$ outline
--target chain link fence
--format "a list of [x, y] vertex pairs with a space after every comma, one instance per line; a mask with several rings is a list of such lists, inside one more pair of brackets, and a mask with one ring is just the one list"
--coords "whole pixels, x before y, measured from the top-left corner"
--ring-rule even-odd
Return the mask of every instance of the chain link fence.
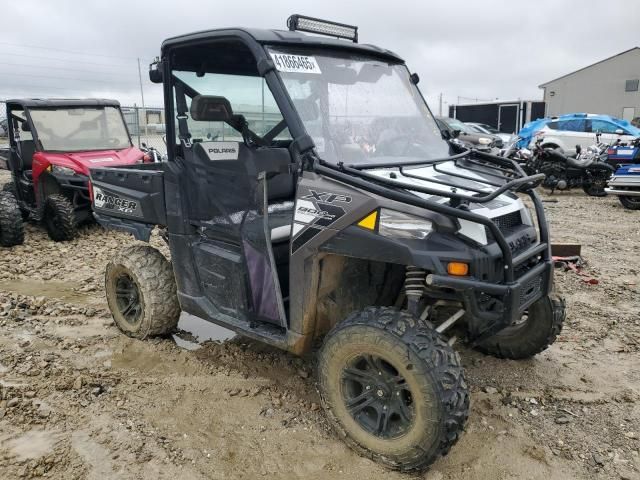
[[[132, 140], [133, 144], [139, 147], [144, 144], [150, 147], [155, 147], [163, 156], [166, 152], [166, 147], [164, 139], [165, 131], [165, 119], [163, 107], [152, 107], [122, 106], [121, 109]], [[8, 125], [6, 105], [5, 101], [0, 101], [0, 148], [8, 147]]]

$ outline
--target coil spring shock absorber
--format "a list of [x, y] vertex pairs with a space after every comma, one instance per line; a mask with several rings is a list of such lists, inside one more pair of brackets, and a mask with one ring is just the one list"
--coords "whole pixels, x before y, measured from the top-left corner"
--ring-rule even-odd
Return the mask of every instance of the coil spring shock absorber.
[[405, 294], [407, 298], [407, 307], [408, 311], [415, 315], [419, 314], [418, 310], [419, 302], [425, 291], [426, 271], [421, 268], [413, 266], [407, 266], [406, 270], [405, 285]]

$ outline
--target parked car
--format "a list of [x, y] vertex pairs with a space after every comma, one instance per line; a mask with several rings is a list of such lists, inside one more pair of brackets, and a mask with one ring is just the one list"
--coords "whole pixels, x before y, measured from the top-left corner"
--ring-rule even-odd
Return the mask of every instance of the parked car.
[[468, 147], [488, 151], [495, 147], [500, 148], [497, 144], [497, 138], [492, 135], [485, 134], [481, 134], [475, 131], [470, 127], [461, 121], [457, 119], [446, 117], [436, 117], [436, 121], [441, 130], [448, 131], [451, 137], [456, 137]]
[[630, 123], [635, 127], [640, 128], [640, 116], [632, 119]]
[[580, 145], [584, 150], [596, 142], [596, 133], [602, 133], [601, 141], [608, 144], [612, 144], [618, 139], [622, 142], [629, 142], [640, 135], [640, 130], [632, 125], [628, 121], [605, 115], [581, 113], [577, 114], [569, 114], [539, 121], [536, 131], [527, 136], [523, 136], [522, 131], [519, 135], [528, 139], [530, 148], [537, 138], [543, 138], [542, 144], [544, 148], [558, 148], [568, 155], [576, 154], [576, 145]]
[[502, 141], [502, 145], [496, 145], [500, 148], [505, 145], [511, 142], [515, 137], [515, 135], [501, 132], [497, 129], [487, 124], [482, 123], [470, 122], [464, 122], [469, 126], [475, 131], [482, 134], [488, 134], [497, 137]]

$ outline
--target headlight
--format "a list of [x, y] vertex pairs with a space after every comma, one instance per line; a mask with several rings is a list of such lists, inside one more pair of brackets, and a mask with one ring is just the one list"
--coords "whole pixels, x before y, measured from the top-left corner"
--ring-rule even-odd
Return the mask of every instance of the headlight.
[[396, 211], [381, 208], [379, 222], [379, 234], [386, 237], [408, 239], [425, 239], [433, 230], [433, 225], [430, 221], [420, 217]]
[[492, 140], [488, 138], [482, 137], [480, 139], [479, 137], [478, 143], [482, 145], [488, 145], [492, 143]]
[[75, 175], [75, 171], [73, 169], [66, 167], [53, 165], [52, 168], [52, 173], [57, 174], [71, 176], [71, 175]]

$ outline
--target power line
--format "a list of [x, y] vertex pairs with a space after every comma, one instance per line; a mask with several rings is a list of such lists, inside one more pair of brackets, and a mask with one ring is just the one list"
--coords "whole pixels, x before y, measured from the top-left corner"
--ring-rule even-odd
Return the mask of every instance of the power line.
[[89, 65], [93, 65], [111, 67], [120, 67], [122, 68], [135, 67], [135, 62], [130, 65], [120, 64], [113, 64], [89, 62], [83, 60], [79, 60], [59, 58], [22, 54], [15, 53], [9, 52], [0, 52], [0, 55], [7, 55], [28, 58], [43, 59], [48, 60], [77, 63]]
[[5, 73], [1, 74], [3, 75], [16, 76], [33, 77], [53, 79], [75, 81], [94, 82], [112, 84], [114, 83], [119, 84], [132, 85], [134, 82], [125, 82], [113, 80], [84, 79], [67, 77], [61, 77], [46, 75], [32, 74], [10, 73]]
[[93, 53], [89, 53], [78, 51], [64, 49], [51, 47], [38, 46], [22, 44], [17, 44], [6, 42], [0, 42], [0, 45], [12, 46], [16, 47], [37, 49], [63, 52], [72, 54], [96, 57], [111, 58], [132, 60], [136, 60], [136, 57], [129, 57], [109, 55]]
[[[78, 69], [61, 67], [51, 66], [46, 66], [43, 68], [50, 69], [68, 71], [97, 74], [104, 75], [122, 75], [119, 73], [102, 71]], [[33, 65], [18, 63], [0, 62], [0, 65], [4, 65], [22, 67], [33, 68], [37, 68], [41, 69], [44, 67], [41, 65]]]

